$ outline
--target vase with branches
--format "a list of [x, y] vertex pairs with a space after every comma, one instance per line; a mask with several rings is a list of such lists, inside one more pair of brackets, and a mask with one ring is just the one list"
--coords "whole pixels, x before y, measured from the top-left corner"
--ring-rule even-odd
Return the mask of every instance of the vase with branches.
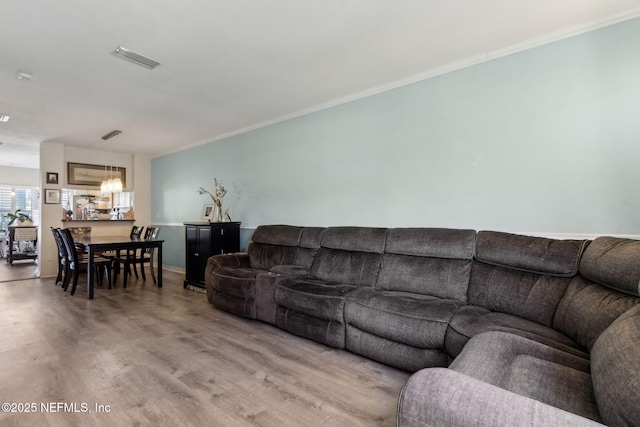
[[222, 183], [218, 183], [217, 178], [214, 178], [215, 185], [215, 189], [213, 193], [209, 191], [202, 187], [199, 188], [198, 193], [202, 195], [207, 193], [211, 198], [214, 204], [214, 210], [213, 217], [216, 222], [223, 222], [227, 211], [223, 212], [223, 199], [227, 192]]

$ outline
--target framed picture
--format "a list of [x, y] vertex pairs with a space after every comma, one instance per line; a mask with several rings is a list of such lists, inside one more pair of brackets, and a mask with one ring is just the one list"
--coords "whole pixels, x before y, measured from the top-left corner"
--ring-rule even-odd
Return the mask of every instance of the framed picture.
[[61, 202], [61, 194], [60, 190], [56, 189], [45, 189], [45, 198], [44, 203], [47, 204], [60, 204]]
[[101, 183], [106, 179], [113, 178], [118, 178], [122, 181], [123, 187], [126, 187], [126, 168], [116, 166], [98, 165], [67, 162], [68, 169], [67, 180], [69, 185], [82, 185], [100, 187]]
[[203, 213], [202, 217], [203, 219], [211, 221], [213, 218], [214, 209], [214, 205], [212, 204], [206, 204], [208, 205], [204, 205]]
[[58, 173], [48, 172], [46, 174], [46, 183], [49, 184], [57, 184], [59, 183], [58, 178]]

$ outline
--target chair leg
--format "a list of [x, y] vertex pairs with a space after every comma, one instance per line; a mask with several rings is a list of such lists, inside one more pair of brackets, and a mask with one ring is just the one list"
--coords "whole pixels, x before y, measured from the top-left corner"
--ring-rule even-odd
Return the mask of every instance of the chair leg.
[[145, 271], [144, 267], [144, 263], [142, 260], [140, 263], [140, 269], [143, 280], [146, 281]]
[[130, 268], [129, 263], [126, 263], [125, 266], [123, 273], [123, 288], [126, 288], [127, 283], [127, 279], [130, 274]]
[[64, 277], [62, 287], [63, 291], [67, 292], [66, 291], [69, 285], [71, 277], [70, 274], [70, 270], [68, 266], [69, 265], [65, 265]]
[[110, 265], [106, 265], [108, 266], [105, 266], [108, 283], [108, 288], [111, 289], [112, 287], [112, 279], [111, 274], [112, 266]]
[[57, 274], [55, 282], [55, 285], [62, 284], [62, 273], [63, 269], [60, 257], [58, 257]]
[[[133, 262], [131, 263], [133, 267], [133, 271], [136, 277], [137, 280], [139, 278], [136, 265], [136, 262]], [[135, 258], [135, 253], [134, 256]]]
[[102, 286], [103, 280], [103, 273], [99, 267], [95, 265], [94, 270], [95, 274], [97, 283], [99, 286]]
[[120, 268], [120, 263], [119, 261], [115, 261], [113, 267], [113, 283], [115, 284], [116, 283]]
[[152, 252], [149, 262], [149, 267], [151, 276], [153, 280], [154, 285], [155, 284], [157, 283], [154, 270], [153, 263], [153, 254]]
[[78, 282], [79, 277], [79, 273], [77, 269], [74, 270], [73, 285], [70, 294], [74, 296], [75, 292]]

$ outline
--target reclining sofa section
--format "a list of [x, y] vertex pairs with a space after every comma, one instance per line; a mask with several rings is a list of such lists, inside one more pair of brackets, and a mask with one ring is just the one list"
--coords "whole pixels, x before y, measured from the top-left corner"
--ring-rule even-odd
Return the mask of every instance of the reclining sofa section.
[[553, 317], [552, 328], [563, 335], [563, 343], [530, 330], [520, 334], [512, 328], [496, 329], [485, 328], [470, 339], [448, 369], [431, 368], [419, 371], [410, 377], [401, 394], [398, 409], [398, 424], [404, 426], [434, 426], [463, 425], [493, 426], [522, 425], [547, 426], [587, 426], [591, 425], [636, 426], [640, 419], [640, 301], [639, 296], [640, 268], [640, 241], [601, 236], [590, 243], [580, 261], [578, 274], [570, 279]]
[[401, 393], [398, 409], [399, 426], [482, 425], [636, 425], [640, 419], [640, 288], [640, 241], [608, 237], [586, 240], [559, 240], [497, 232], [427, 228], [402, 228], [261, 226], [256, 229], [247, 254], [218, 255], [209, 259], [205, 280], [209, 301], [222, 310], [268, 322], [293, 333], [403, 369], [414, 372]]
[[319, 246], [323, 228], [315, 227], [297, 227], [285, 225], [259, 226], [254, 233], [247, 253], [240, 253], [219, 255], [209, 258], [205, 274], [205, 287], [209, 302], [219, 309], [252, 319], [256, 319], [275, 324], [276, 308], [273, 298], [276, 274], [269, 271], [273, 270], [289, 274], [306, 274]]

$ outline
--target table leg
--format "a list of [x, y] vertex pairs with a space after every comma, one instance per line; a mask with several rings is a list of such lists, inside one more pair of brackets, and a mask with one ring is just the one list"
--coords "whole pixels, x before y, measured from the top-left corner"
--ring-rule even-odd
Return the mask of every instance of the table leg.
[[93, 271], [94, 253], [94, 249], [90, 244], [88, 247], [88, 255], [87, 276], [88, 298], [93, 300], [94, 296], [94, 276]]
[[157, 273], [158, 278], [157, 285], [159, 288], [162, 287], [162, 267], [163, 263], [162, 258], [162, 248], [163, 246], [161, 242], [158, 246], [157, 270], [158, 274]]

